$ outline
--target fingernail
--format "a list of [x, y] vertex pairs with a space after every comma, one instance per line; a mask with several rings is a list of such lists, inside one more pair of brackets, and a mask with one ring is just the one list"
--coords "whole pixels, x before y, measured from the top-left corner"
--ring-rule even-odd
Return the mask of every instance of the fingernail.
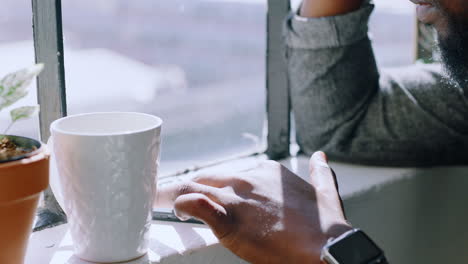
[[186, 221], [190, 219], [191, 217], [185, 214], [183, 214], [179, 212], [176, 210], [174, 210], [174, 215], [182, 221]]
[[315, 152], [312, 157], [314, 161], [314, 165], [317, 166], [326, 167], [324, 168], [329, 168], [329, 166], [327, 162], [326, 157], [324, 153], [320, 151], [316, 152]]
[[326, 162], [326, 160], [325, 153], [321, 151], [316, 151], [318, 152], [315, 152], [312, 156], [314, 160], [319, 161]]

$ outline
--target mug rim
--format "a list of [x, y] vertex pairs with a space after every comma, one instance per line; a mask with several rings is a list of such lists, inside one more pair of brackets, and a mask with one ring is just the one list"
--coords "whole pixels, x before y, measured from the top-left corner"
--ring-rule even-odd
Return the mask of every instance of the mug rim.
[[[56, 120], [52, 122], [50, 126], [50, 131], [52, 135], [53, 132], [57, 132], [64, 135], [81, 136], [91, 136], [96, 137], [128, 135], [134, 134], [141, 133], [153, 130], [161, 127], [164, 121], [159, 117], [154, 115], [138, 112], [91, 112], [89, 113], [85, 113], [70, 115]], [[75, 132], [64, 130], [59, 128], [59, 123], [63, 122], [63, 121], [79, 117], [96, 115], [100, 114], [127, 114], [134, 115], [143, 116], [151, 118], [156, 121], [156, 125], [150, 125], [142, 129], [136, 129], [127, 131], [119, 132], [102, 133], [80, 132]]]

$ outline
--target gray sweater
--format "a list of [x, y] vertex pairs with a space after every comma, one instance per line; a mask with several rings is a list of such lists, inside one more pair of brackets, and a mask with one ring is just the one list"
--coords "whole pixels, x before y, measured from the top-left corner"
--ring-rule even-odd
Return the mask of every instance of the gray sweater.
[[285, 36], [292, 103], [297, 131], [297, 139], [302, 151], [308, 154], [318, 150], [324, 150], [331, 159], [368, 164], [412, 166], [418, 165], [455, 164], [468, 164], [468, 87], [461, 88], [450, 84], [445, 79], [440, 65], [415, 65], [394, 69], [378, 69], [375, 60], [370, 39], [368, 35], [368, 21], [374, 7], [371, 3], [365, 3], [361, 9], [341, 16], [318, 18], [302, 18], [292, 14], [286, 21]]

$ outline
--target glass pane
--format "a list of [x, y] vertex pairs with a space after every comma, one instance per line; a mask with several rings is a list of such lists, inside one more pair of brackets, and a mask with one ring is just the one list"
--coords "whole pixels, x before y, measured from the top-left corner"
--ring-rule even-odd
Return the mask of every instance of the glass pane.
[[414, 4], [407, 0], [374, 0], [376, 8], [371, 18], [370, 29], [373, 42], [374, 51], [376, 55], [377, 61], [380, 66], [396, 66], [412, 64], [415, 59], [415, 52], [416, 20], [414, 12], [415, 8]]
[[261, 144], [265, 110], [265, 24], [266, 4], [262, 1], [180, 0], [99, 0], [83, 0], [79, 1], [63, 1], [63, 23], [65, 42], [65, 60], [69, 114], [98, 111], [138, 111], [160, 116], [164, 119], [161, 173], [166, 174], [245, 152], [257, 150]]
[[[33, 40], [32, 23], [32, 15], [31, 0], [2, 0], [0, 11], [0, 78], [11, 72], [33, 65], [35, 60]], [[27, 96], [11, 106], [0, 111], [0, 134], [4, 133], [6, 128], [10, 123], [10, 110], [14, 108], [22, 106], [37, 105], [36, 86], [34, 81], [30, 86], [30, 92]], [[38, 139], [39, 135], [38, 116], [33, 117], [33, 118], [16, 122], [9, 130], [7, 134], [18, 135]]]

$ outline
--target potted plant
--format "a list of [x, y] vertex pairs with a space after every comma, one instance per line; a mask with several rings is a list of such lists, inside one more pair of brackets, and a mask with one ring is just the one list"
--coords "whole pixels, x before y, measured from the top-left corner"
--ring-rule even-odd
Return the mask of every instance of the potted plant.
[[[11, 124], [5, 124], [5, 131], [0, 133], [0, 263], [17, 264], [23, 263], [28, 240], [30, 235], [36, 209], [41, 192], [47, 188], [49, 172], [49, 156], [45, 145], [33, 139], [19, 136], [7, 135], [9, 129], [17, 121], [28, 118], [38, 110], [38, 106], [24, 106], [10, 110]], [[29, 94], [27, 89], [31, 82], [43, 69], [43, 64], [37, 64], [30, 68], [21, 70], [7, 75], [0, 80], [0, 111], [4, 110]]]

